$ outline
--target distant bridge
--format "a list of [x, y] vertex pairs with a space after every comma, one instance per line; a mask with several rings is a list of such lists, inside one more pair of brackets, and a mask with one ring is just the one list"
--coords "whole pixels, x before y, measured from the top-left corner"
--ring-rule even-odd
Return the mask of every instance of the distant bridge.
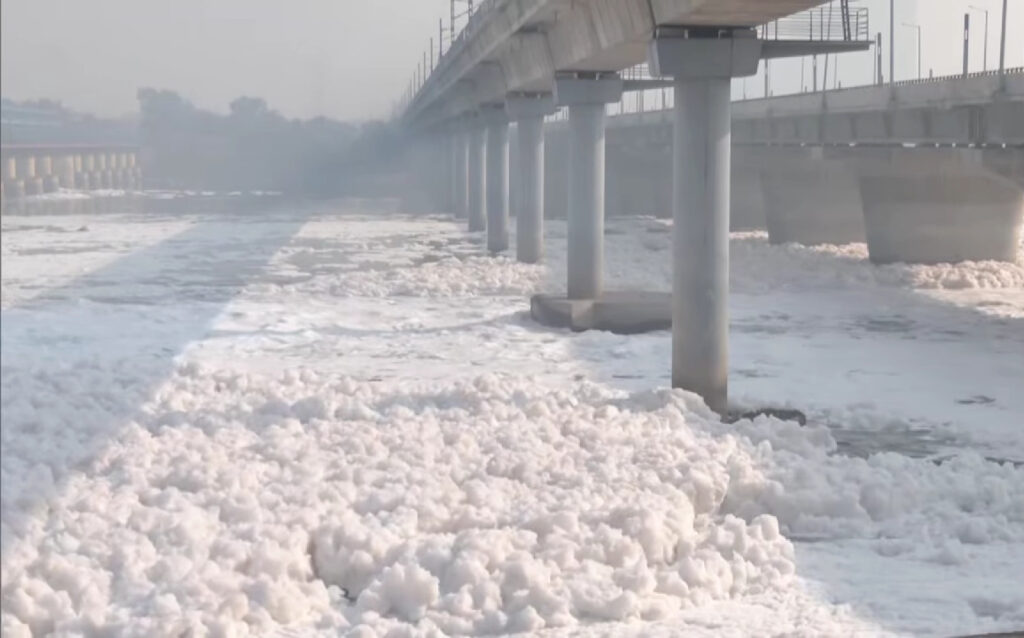
[[2, 197], [6, 200], [17, 200], [24, 197], [53, 192], [61, 188], [82, 190], [111, 189], [135, 190], [141, 188], [141, 168], [138, 161], [138, 149], [135, 145], [121, 144], [5, 144], [0, 147], [0, 165], [2, 169]]

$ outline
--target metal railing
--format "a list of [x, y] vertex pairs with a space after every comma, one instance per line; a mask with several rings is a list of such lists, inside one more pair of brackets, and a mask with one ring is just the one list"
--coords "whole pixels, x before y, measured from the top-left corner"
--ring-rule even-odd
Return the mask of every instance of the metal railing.
[[804, 11], [769, 23], [758, 27], [758, 35], [763, 39], [788, 40], [827, 40], [870, 41], [872, 37], [870, 32], [868, 8], [854, 5], [857, 0], [833, 0], [828, 5]]
[[[839, 40], [872, 41], [868, 8], [857, 5], [860, 0], [831, 0], [827, 5], [804, 11], [757, 27], [758, 36], [763, 39], [786, 40]], [[404, 112], [414, 103], [425, 87], [429, 85], [434, 77], [443, 74], [460, 55], [467, 42], [476, 37], [489, 16], [503, 0], [482, 0], [468, 16], [464, 27], [452, 38], [448, 47], [424, 72], [413, 79], [406, 93], [396, 106], [397, 113]], [[671, 108], [672, 91], [665, 89], [651, 89], [627, 93], [619, 104], [611, 107], [612, 114]], [[652, 79], [646, 63], [622, 71], [623, 79]], [[555, 120], [564, 119], [568, 116], [564, 108], [549, 118]]]
[[[971, 72], [967, 74], [960, 73], [937, 76], [930, 76], [926, 78], [917, 78], [898, 81], [888, 85], [897, 86], [924, 84], [960, 79], [967, 79], [981, 77], [987, 77], [998, 76], [1002, 73], [997, 69], [983, 71]], [[1006, 69], [1002, 72], [1009, 75], [1024, 74], [1024, 67], [1011, 67]]]

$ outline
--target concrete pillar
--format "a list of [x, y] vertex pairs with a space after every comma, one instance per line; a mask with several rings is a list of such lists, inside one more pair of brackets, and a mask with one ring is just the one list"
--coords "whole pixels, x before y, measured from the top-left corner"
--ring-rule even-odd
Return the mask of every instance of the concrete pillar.
[[454, 211], [457, 219], [464, 219], [468, 218], [469, 202], [468, 188], [469, 184], [468, 171], [469, 135], [465, 130], [457, 130], [453, 135], [453, 161], [454, 177], [453, 181], [454, 193]]
[[666, 75], [674, 78], [673, 201], [672, 386], [699, 393], [711, 409], [724, 416], [728, 406], [728, 314], [731, 121], [730, 78], [756, 74], [761, 50], [751, 29], [738, 28], [726, 33], [723, 29], [668, 34], [651, 42], [650, 52], [651, 70], [656, 76]]
[[18, 155], [16, 158], [16, 177], [23, 180], [37, 177], [36, 176], [36, 158], [31, 155]]
[[80, 188], [87, 190], [102, 188], [101, 181], [97, 174], [97, 162], [95, 154], [89, 153], [84, 153], [81, 157], [82, 161], [81, 166], [81, 172], [77, 180], [80, 184]]
[[[887, 158], [864, 163], [860, 179], [868, 246], [871, 260], [876, 263], [904, 262], [925, 264], [989, 260], [1017, 263], [1024, 215], [1024, 190], [1010, 178], [987, 170], [982, 158], [985, 151], [973, 149], [920, 149], [889, 149]], [[1024, 155], [1024, 149], [1013, 150]]]
[[122, 153], [110, 153], [108, 161], [108, 167], [110, 187], [116, 189], [123, 189], [124, 185], [121, 179], [121, 173], [122, 163], [121, 161]]
[[487, 249], [493, 253], [500, 252], [509, 249], [509, 172], [508, 168], [509, 152], [509, 122], [503, 107], [492, 107], [486, 110], [484, 116], [487, 126], [486, 155], [486, 199]]
[[840, 244], [865, 241], [862, 203], [856, 166], [849, 161], [833, 157], [830, 150], [822, 148], [798, 148], [794, 149], [779, 149], [765, 157], [761, 175], [768, 232], [771, 243], [780, 244], [792, 242], [808, 245], [823, 244]]
[[517, 216], [520, 204], [520, 192], [521, 186], [518, 168], [520, 160], [518, 125], [512, 120], [509, 126], [509, 216], [513, 217]]
[[559, 122], [545, 124], [545, 141], [544, 145], [545, 157], [544, 205], [545, 217], [549, 219], [567, 219], [568, 213], [568, 180], [569, 159], [567, 122]]
[[730, 119], [730, 77], [677, 80], [675, 87], [673, 164], [674, 170], [673, 214], [673, 276], [672, 319], [673, 329], [672, 384], [701, 394], [713, 410], [724, 415], [727, 405], [728, 359], [728, 302], [730, 167], [731, 126]]
[[93, 189], [109, 189], [110, 187], [107, 172], [107, 157], [106, 153], [99, 152], [92, 155], [92, 162], [93, 170], [91, 178]]
[[42, 192], [47, 193], [51, 193], [57, 191], [60, 186], [58, 178], [54, 170], [54, 157], [47, 155], [37, 157], [37, 175], [41, 180]]
[[12, 201], [24, 197], [24, 182], [19, 179], [17, 169], [17, 160], [12, 156], [5, 156], [2, 161], [3, 169], [2, 181], [5, 199]]
[[518, 122], [519, 156], [519, 168], [518, 172], [520, 189], [519, 206], [517, 213], [517, 260], [526, 263], [535, 263], [541, 260], [543, 255], [544, 153], [543, 117], [523, 119]]
[[617, 74], [573, 74], [555, 76], [555, 98], [558, 106], [569, 106], [569, 210], [568, 215], [567, 294], [570, 299], [598, 299], [603, 291], [603, 271], [605, 172], [605, 108], [607, 103], [616, 102], [622, 98], [623, 82]]
[[570, 150], [568, 240], [568, 272], [567, 291], [570, 299], [599, 298], [603, 290], [603, 254], [605, 157], [604, 150], [605, 103], [592, 104], [577, 104], [570, 107]]
[[524, 263], [536, 263], [543, 258], [543, 230], [545, 185], [544, 174], [545, 166], [544, 117], [554, 112], [555, 108], [552, 96], [544, 94], [520, 94], [511, 96], [506, 100], [506, 108], [509, 114], [517, 123], [518, 153], [516, 171], [519, 194], [516, 212], [517, 228], [517, 259]]
[[471, 130], [468, 161], [469, 165], [468, 175], [469, 179], [468, 193], [469, 201], [468, 228], [472, 233], [486, 230], [487, 222], [487, 217], [485, 205], [486, 187], [485, 153], [486, 147], [486, 131], [481, 122]]
[[59, 187], [67, 189], [73, 189], [76, 187], [75, 176], [75, 160], [73, 155], [60, 155], [56, 160], [55, 173], [58, 181]]
[[[36, 166], [36, 157], [31, 155], [18, 155], [16, 161], [17, 180], [21, 183], [25, 196], [37, 195], [43, 193], [43, 180], [37, 175]], [[14, 192], [18, 191], [17, 185]]]

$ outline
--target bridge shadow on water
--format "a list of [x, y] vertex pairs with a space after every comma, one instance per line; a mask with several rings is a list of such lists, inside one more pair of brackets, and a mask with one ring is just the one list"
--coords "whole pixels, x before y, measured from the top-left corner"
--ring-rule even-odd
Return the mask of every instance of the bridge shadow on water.
[[29, 301], [4, 309], [0, 318], [0, 386], [2, 393], [2, 492], [3, 548], [23, 534], [31, 516], [46, 508], [77, 468], [84, 467], [132, 421], [144, 421], [142, 408], [161, 384], [173, 376], [177, 358], [191, 343], [204, 337], [215, 318], [246, 285], [259, 281], [270, 258], [291, 239], [312, 214], [306, 208], [287, 211], [190, 216], [191, 225], [179, 233], [125, 255], [62, 286], [45, 290]]

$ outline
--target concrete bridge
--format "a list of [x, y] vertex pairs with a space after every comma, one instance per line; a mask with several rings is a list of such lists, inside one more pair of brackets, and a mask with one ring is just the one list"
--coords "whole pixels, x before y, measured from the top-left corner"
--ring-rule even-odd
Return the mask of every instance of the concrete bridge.
[[[866, 240], [873, 260], [931, 263], [989, 259], [1014, 261], [1017, 257], [1021, 219], [1021, 191], [1024, 187], [1024, 68], [998, 72], [733, 102], [731, 225], [732, 229], [767, 228], [774, 243], [843, 243]], [[608, 187], [609, 212], [663, 214], [671, 197], [669, 162], [672, 121], [668, 110], [628, 113], [609, 118], [608, 147], [609, 166]], [[549, 126], [549, 142], [563, 144], [565, 124]], [[548, 171], [556, 184], [564, 180], [550, 172], [558, 169], [557, 162]]]
[[141, 188], [141, 170], [137, 160], [138, 148], [130, 145], [30, 144], [5, 144], [0, 149], [0, 164], [3, 168], [2, 183], [2, 192], [4, 200], [17, 200], [24, 197], [53, 192], [61, 188], [82, 190], [113, 189], [135, 190]]
[[[402, 109], [402, 121], [420, 140], [421, 174], [439, 176], [431, 167], [450, 165], [451, 207], [474, 230], [485, 231], [490, 252], [509, 249], [509, 126], [516, 122], [518, 155], [515, 168], [518, 259], [531, 263], [540, 259], [547, 179], [566, 185], [568, 276], [565, 297], [540, 296], [531, 302], [535, 317], [575, 327], [601, 326], [600, 317], [636, 316], [636, 323], [648, 325], [662, 313], [660, 298], [604, 290], [602, 274], [606, 198], [672, 202], [674, 287], [668, 307], [673, 331], [672, 384], [698, 393], [721, 415], [727, 412], [728, 264], [731, 192], [738, 201], [762, 202], [773, 241], [851, 241], [868, 237], [877, 261], [1016, 257], [1023, 191], [1012, 179], [994, 179], [985, 159], [939, 152], [913, 153], [903, 145], [940, 144], [1004, 145], [1020, 139], [1019, 77], [1004, 73], [962, 84], [875, 87], [731, 104], [731, 79], [755, 74], [762, 59], [867, 50], [871, 42], [844, 14], [840, 41], [813, 35], [813, 20], [791, 15], [823, 3], [818, 0], [488, 0], [431, 73], [413, 86]], [[671, 86], [674, 103], [670, 112], [621, 116], [608, 128], [606, 106], [620, 101], [624, 92]], [[545, 171], [545, 118], [566, 106], [564, 174]], [[615, 137], [613, 148], [634, 146], [651, 161], [638, 164], [613, 160], [606, 172], [606, 140]], [[622, 71], [647, 62], [651, 79], [623, 78]], [[982, 223], [964, 223], [962, 207], [981, 211]], [[1014, 167], [1013, 153], [995, 162]], [[645, 184], [640, 165], [657, 178]], [[446, 160], [438, 163], [436, 149], [445, 149]], [[921, 232], [938, 221], [937, 233]], [[671, 197], [654, 197], [670, 188]]]

